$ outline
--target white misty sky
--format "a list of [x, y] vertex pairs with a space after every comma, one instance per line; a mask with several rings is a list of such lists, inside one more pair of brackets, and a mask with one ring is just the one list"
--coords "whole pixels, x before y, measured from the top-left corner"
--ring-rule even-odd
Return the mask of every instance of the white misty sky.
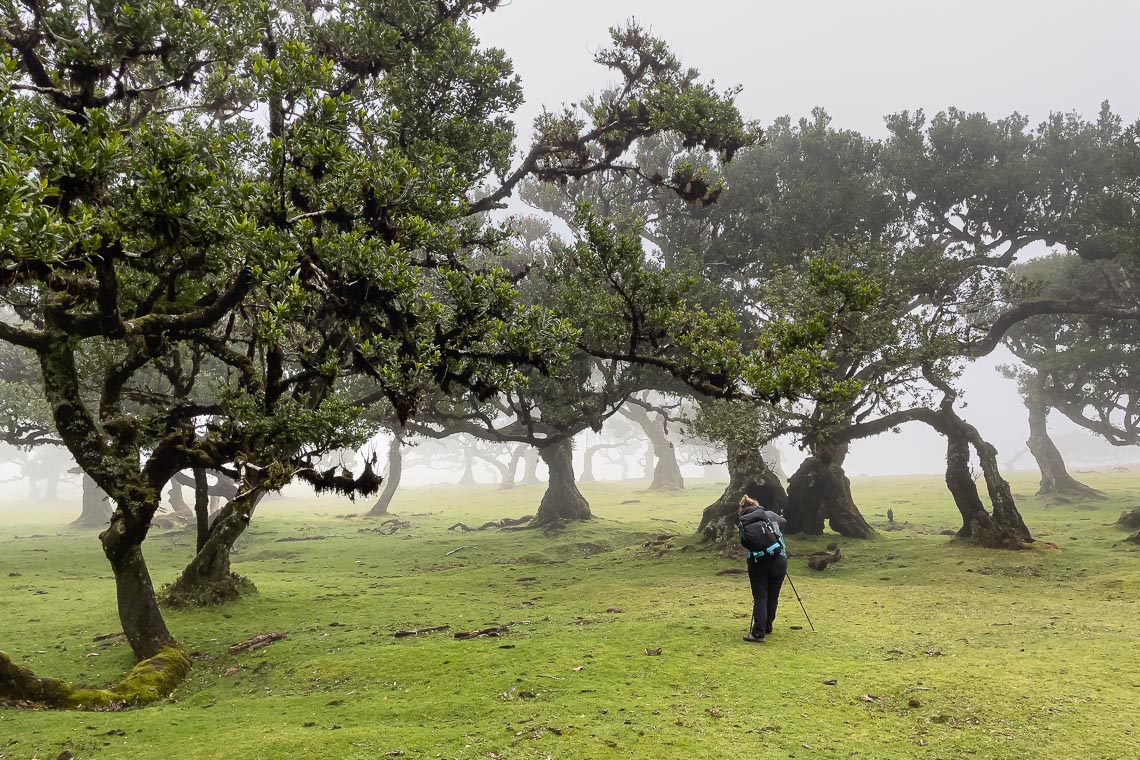
[[[931, 114], [951, 106], [1001, 117], [1017, 110], [1036, 124], [1053, 111], [1076, 111], [1091, 118], [1105, 99], [1127, 122], [1140, 118], [1140, 93], [1133, 80], [1140, 63], [1136, 37], [1140, 24], [1140, 3], [1132, 0], [956, 0], [786, 0], [780, 2], [645, 0], [516, 0], [479, 20], [475, 26], [484, 43], [505, 49], [514, 62], [528, 99], [518, 114], [520, 136], [528, 134], [531, 121], [544, 105], [554, 108], [606, 87], [612, 80], [592, 57], [608, 41], [608, 29], [633, 18], [667, 41], [685, 64], [699, 69], [722, 89], [738, 85], [744, 87], [737, 101], [744, 116], [765, 124], [780, 115], [806, 116], [814, 106], [825, 107], [836, 126], [882, 137], [885, 114], [922, 108]], [[1012, 383], [1000, 377], [990, 359], [971, 368], [965, 377], [967, 416], [998, 448], [1003, 461], [1023, 447], [1028, 431], [1025, 414]], [[850, 473], [941, 472], [945, 445], [924, 427], [912, 426], [899, 435], [886, 435], [854, 446], [847, 464]], [[1049, 422], [1056, 432], [1073, 429], [1054, 415]], [[1022, 459], [1018, 466], [1032, 467], [1032, 460]]]

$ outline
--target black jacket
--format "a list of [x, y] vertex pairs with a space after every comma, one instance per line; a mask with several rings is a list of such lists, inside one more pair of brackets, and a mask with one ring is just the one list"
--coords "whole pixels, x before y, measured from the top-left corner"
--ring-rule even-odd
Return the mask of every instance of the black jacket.
[[765, 518], [774, 524], [777, 534], [781, 536], [783, 535], [782, 531], [787, 522], [785, 518], [777, 513], [765, 510], [757, 505], [746, 508], [740, 516], [739, 521], [745, 527], [757, 520]]

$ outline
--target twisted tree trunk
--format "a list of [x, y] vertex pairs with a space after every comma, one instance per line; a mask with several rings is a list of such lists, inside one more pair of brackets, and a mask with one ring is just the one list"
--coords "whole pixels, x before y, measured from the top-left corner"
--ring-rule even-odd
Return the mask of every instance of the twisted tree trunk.
[[958, 538], [982, 545], [993, 546], [1008, 546], [1017, 542], [1015, 537], [1008, 533], [1004, 535], [985, 508], [977, 489], [973, 474], [970, 469], [970, 446], [968, 438], [962, 431], [947, 430], [947, 468], [945, 478], [949, 490], [962, 517], [962, 527], [957, 533]]
[[1033, 542], [1031, 534], [1017, 508], [1008, 482], [1001, 476], [995, 447], [983, 439], [973, 426], [966, 424], [973, 438], [973, 444], [978, 456], [993, 508], [992, 515], [996, 526], [1004, 534], [1011, 534], [1023, 542]]
[[388, 451], [388, 460], [387, 473], [384, 479], [384, 487], [379, 497], [368, 513], [368, 517], [377, 517], [387, 515], [392, 500], [402, 478], [402, 453], [403, 437], [401, 431], [397, 431]]
[[564, 439], [559, 442], [542, 447], [538, 452], [549, 469], [548, 486], [532, 523], [536, 527], [550, 527], [566, 521], [588, 520], [592, 517], [588, 502], [578, 489], [575, 482], [572, 453], [572, 445], [570, 439]]
[[85, 472], [82, 477], [82, 506], [81, 515], [71, 523], [71, 527], [83, 529], [100, 529], [106, 527], [112, 515], [113, 511], [106, 494], [98, 486]]
[[519, 464], [526, 449], [531, 447], [524, 444], [516, 447], [512, 450], [506, 471], [499, 486], [500, 490], [514, 489]]
[[653, 474], [656, 469], [656, 458], [651, 441], [646, 449], [642, 462], [643, 468], [643, 477], [652, 482]]
[[222, 508], [210, 525], [206, 539], [176, 581], [164, 589], [163, 596], [165, 602], [176, 607], [213, 605], [235, 600], [242, 595], [256, 590], [252, 582], [231, 572], [231, 553], [234, 545], [248, 526], [254, 511], [262, 496], [262, 491], [252, 490], [240, 494]]
[[147, 516], [157, 511], [157, 504], [143, 506], [125, 505], [120, 502], [120, 506], [115, 512], [107, 529], [100, 534], [103, 550], [111, 565], [114, 574], [119, 617], [126, 638], [139, 661], [155, 656], [165, 648], [176, 647], [177, 643], [169, 631], [158, 606], [151, 578], [141, 548], [149, 527]]
[[832, 529], [841, 535], [854, 538], [872, 538], [877, 534], [859, 512], [850, 491], [850, 483], [842, 467], [847, 451], [847, 443], [837, 445], [821, 442], [811, 444], [812, 456], [807, 457], [790, 479], [788, 490], [787, 533], [822, 534], [825, 520]]
[[[119, 619], [125, 636], [137, 660], [141, 661], [132, 674], [144, 677], [123, 688], [124, 693], [151, 701], [167, 694], [187, 675], [191, 662], [168, 629], [160, 611], [141, 547], [157, 509], [162, 484], [169, 479], [170, 463], [175, 447], [152, 451], [145, 467], [140, 466], [140, 452], [129, 437], [125, 440], [99, 427], [84, 403], [74, 351], [76, 344], [57, 334], [37, 349], [42, 375], [45, 398], [51, 408], [56, 430], [81, 468], [113, 499], [116, 508], [99, 538], [114, 575]], [[61, 682], [37, 678], [0, 655], [0, 696], [19, 694], [24, 688], [51, 685], [50, 694], [32, 694], [30, 698], [48, 703], [59, 698], [58, 706], [76, 706], [74, 691]], [[91, 700], [97, 705], [105, 705], [112, 698], [105, 696]], [[145, 687], [145, 696], [135, 687]]]
[[[174, 516], [183, 521], [192, 523], [195, 519], [195, 512], [186, 501], [181, 487], [186, 484], [180, 473], [171, 479], [168, 504]], [[198, 484], [192, 480], [189, 484], [196, 489]]]
[[537, 485], [541, 483], [537, 475], [537, 469], [540, 456], [540, 452], [536, 447], [528, 445], [523, 455], [524, 463], [524, 475], [522, 481], [523, 485]]
[[1037, 463], [1041, 474], [1040, 485], [1037, 496], [1060, 496], [1099, 500], [1106, 498], [1104, 494], [1078, 481], [1069, 474], [1062, 455], [1049, 435], [1047, 425], [1048, 407], [1042, 399], [1030, 391], [1023, 399], [1029, 413], [1030, 434], [1026, 444]]
[[727, 447], [727, 466], [729, 474], [729, 482], [721, 496], [703, 511], [698, 531], [704, 540], [718, 544], [734, 542], [737, 538], [736, 526], [741, 496], [748, 495], [756, 499], [766, 508], [783, 514], [787, 506], [788, 497], [778, 476], [770, 469], [759, 448], [730, 442]]
[[640, 427], [648, 439], [652, 448], [652, 454], [646, 453], [646, 473], [652, 479], [648, 491], [666, 491], [684, 490], [684, 481], [677, 461], [675, 447], [668, 437], [666, 428], [667, 420], [663, 414], [658, 413], [656, 420], [650, 417], [649, 412], [638, 404], [631, 403], [622, 407], [621, 413]]
[[469, 447], [463, 448], [463, 458], [464, 468], [463, 473], [458, 483], [461, 485], [474, 485], [476, 482], [473, 473], [473, 467], [475, 455]]
[[[990, 548], [1021, 548], [1024, 543], [1033, 540], [1017, 508], [1007, 481], [1001, 476], [995, 447], [985, 441], [975, 427], [961, 418], [953, 408], [957, 393], [946, 383], [934, 382], [945, 394], [938, 411], [926, 409], [912, 410], [913, 419], [921, 419], [945, 436], [948, 442], [946, 483], [963, 518], [963, 526], [957, 536], [973, 543]], [[969, 469], [969, 446], [977, 453], [992, 507], [992, 515], [986, 515]]]

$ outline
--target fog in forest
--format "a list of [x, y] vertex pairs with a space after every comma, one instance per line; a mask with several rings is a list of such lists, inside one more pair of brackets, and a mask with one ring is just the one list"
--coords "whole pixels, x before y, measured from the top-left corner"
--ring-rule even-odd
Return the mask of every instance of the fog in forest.
[[[697, 4], [672, 0], [589, 0], [560, 4], [531, 0], [515, 0], [475, 24], [483, 42], [507, 49], [525, 88], [526, 102], [515, 118], [524, 145], [531, 120], [542, 111], [612, 84], [591, 57], [606, 41], [607, 28], [633, 18], [670, 43], [684, 64], [695, 66], [721, 88], [742, 86], [736, 101], [745, 117], [766, 125], [779, 116], [804, 117], [817, 105], [827, 110], [836, 126], [876, 137], [884, 135], [883, 116], [898, 111], [924, 109], [929, 115], [951, 106], [999, 117], [1018, 111], [1036, 123], [1053, 111], [1073, 111], [1091, 119], [1105, 100], [1128, 123], [1140, 117], [1140, 94], [1133, 81], [1138, 62], [1135, 32], [1140, 26], [1140, 4], [1118, 0], [1091, 0], [1086, 3], [970, 0], [944, 4], [906, 0], [813, 0], [788, 4], [716, 0]], [[1009, 469], [1033, 469], [1033, 459], [1024, 452], [1028, 429], [1026, 412], [1013, 381], [1002, 377], [995, 367], [1014, 360], [1001, 350], [967, 368], [963, 377], [962, 416], [978, 427]], [[54, 446], [23, 452], [5, 446], [0, 453], [0, 503], [25, 504], [79, 499], [80, 481], [69, 455]], [[942, 472], [945, 460], [945, 440], [925, 426], [914, 425], [853, 444], [845, 468], [851, 476]], [[482, 453], [465, 468], [464, 443], [421, 441], [410, 448], [402, 482], [411, 485], [460, 482], [468, 469], [476, 482], [495, 483], [510, 449], [479, 444]], [[594, 453], [593, 476], [598, 479], [645, 478], [647, 440], [626, 422], [576, 438], [575, 466], [581, 475], [586, 450], [600, 443], [614, 444]], [[1140, 460], [1140, 451], [1112, 447], [1053, 413], [1049, 428], [1071, 467], [1110, 467]], [[688, 477], [723, 477], [713, 463], [724, 454], [690, 445], [678, 425], [669, 431], [681, 456], [681, 471]], [[789, 440], [779, 446], [783, 471], [790, 474], [804, 455]], [[381, 436], [365, 450], [383, 460], [389, 441]], [[533, 212], [515, 200], [512, 212]]]

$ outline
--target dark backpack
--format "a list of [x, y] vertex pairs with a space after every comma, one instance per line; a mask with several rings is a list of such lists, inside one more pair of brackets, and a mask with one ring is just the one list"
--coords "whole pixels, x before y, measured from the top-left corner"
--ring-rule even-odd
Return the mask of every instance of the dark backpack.
[[785, 545], [782, 537], [774, 525], [765, 514], [746, 523], [742, 517], [738, 522], [741, 545], [748, 551], [749, 559], [758, 560], [781, 555], [785, 553]]

